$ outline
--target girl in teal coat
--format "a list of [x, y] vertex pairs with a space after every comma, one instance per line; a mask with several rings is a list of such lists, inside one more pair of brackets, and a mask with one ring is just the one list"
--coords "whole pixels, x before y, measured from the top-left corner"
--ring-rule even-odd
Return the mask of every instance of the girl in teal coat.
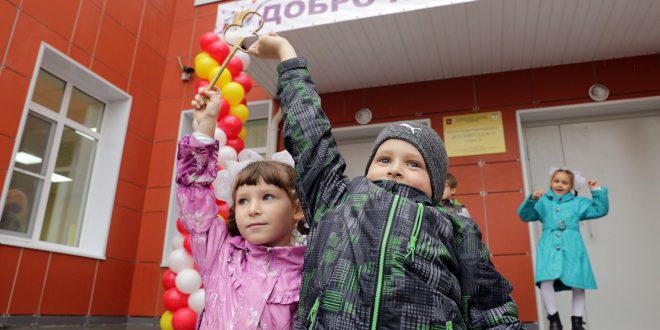
[[579, 221], [584, 220], [590, 220], [605, 216], [608, 212], [609, 207], [606, 187], [600, 187], [595, 179], [587, 182], [591, 190], [593, 200], [583, 197], [579, 197], [571, 192], [578, 183], [586, 181], [579, 174], [563, 168], [552, 171], [550, 189], [546, 192], [542, 190], [536, 191], [526, 199], [518, 209], [518, 213], [521, 219], [527, 222], [540, 220], [543, 224], [543, 231], [538, 245], [535, 278], [536, 285], [540, 287], [550, 322], [550, 330], [562, 329], [555, 300], [555, 291], [573, 290], [573, 329], [583, 330], [582, 323], [585, 301], [585, 289], [597, 289], [596, 284], [586, 249], [579, 230]]

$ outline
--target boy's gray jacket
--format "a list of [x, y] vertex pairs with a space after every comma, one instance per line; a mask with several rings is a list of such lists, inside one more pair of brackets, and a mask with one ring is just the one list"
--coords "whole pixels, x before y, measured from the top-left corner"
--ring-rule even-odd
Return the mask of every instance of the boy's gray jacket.
[[363, 176], [350, 180], [343, 174], [345, 163], [337, 150], [328, 119], [322, 111], [321, 102], [310, 76], [305, 59], [298, 58], [285, 61], [279, 65], [278, 95], [284, 116], [284, 145], [296, 160], [297, 192], [311, 230], [304, 265], [296, 329], [521, 329], [516, 306], [510, 295], [511, 285], [495, 269], [476, 225], [471, 219], [448, 214], [417, 189], [390, 181], [371, 181]]

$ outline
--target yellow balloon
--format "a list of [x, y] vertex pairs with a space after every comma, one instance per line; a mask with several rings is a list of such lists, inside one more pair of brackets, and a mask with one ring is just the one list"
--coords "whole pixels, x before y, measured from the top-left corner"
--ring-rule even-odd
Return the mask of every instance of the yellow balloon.
[[231, 106], [230, 111], [230, 115], [234, 115], [240, 119], [242, 123], [244, 123], [248, 120], [249, 116], [249, 110], [244, 104], [240, 103], [237, 105]]
[[[219, 86], [221, 88], [229, 82], [231, 82], [232, 78], [230, 71], [226, 69], [224, 69], [219, 78], [215, 86]], [[212, 68], [209, 72], [209, 81], [213, 79], [217, 74], [220, 68], [220, 66], [219, 66]]]
[[209, 79], [209, 74], [211, 69], [218, 66], [218, 64], [215, 60], [210, 57], [201, 57], [196, 63], [196, 65], [195, 70], [198, 76], [204, 79]]
[[246, 128], [244, 126], [239, 133], [238, 136], [241, 140], [245, 140], [245, 138], [247, 134]]
[[195, 56], [194, 63], [196, 68], [198, 66], [198, 62], [203, 58], [210, 58], [212, 59], [208, 53], [204, 52], [200, 52]]
[[228, 83], [222, 87], [222, 95], [228, 103], [232, 106], [240, 104], [244, 97], [245, 93], [243, 87], [238, 83], [232, 81]]
[[162, 315], [160, 319], [160, 326], [162, 330], [173, 330], [172, 323], [172, 318], [173, 314], [169, 311], [165, 311]]

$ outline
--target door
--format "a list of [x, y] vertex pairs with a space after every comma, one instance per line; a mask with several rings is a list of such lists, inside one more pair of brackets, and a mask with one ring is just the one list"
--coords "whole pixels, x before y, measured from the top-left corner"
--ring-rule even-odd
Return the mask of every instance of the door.
[[[582, 172], [585, 177], [598, 180], [600, 184], [609, 187], [610, 212], [606, 217], [592, 221], [582, 221], [580, 227], [589, 255], [598, 286], [598, 290], [588, 290], [585, 317], [589, 329], [655, 329], [660, 323], [657, 301], [660, 294], [660, 230], [660, 116], [642, 117], [559, 124], [525, 128], [525, 134], [532, 190], [548, 189], [550, 177], [548, 171], [551, 166], [565, 166]], [[570, 327], [571, 305], [571, 292], [557, 294], [562, 323]], [[538, 242], [541, 226], [536, 221], [533, 241]], [[591, 198], [589, 191], [583, 188], [578, 195]]]

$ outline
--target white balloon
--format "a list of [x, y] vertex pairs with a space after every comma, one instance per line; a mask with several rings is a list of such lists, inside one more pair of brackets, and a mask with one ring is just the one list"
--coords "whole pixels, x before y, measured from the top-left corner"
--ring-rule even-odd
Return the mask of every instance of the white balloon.
[[239, 51], [239, 52], [236, 53], [236, 56], [242, 61], [243, 65], [243, 70], [246, 70], [249, 66], [251, 62], [251, 60], [250, 55], [244, 52]]
[[177, 288], [183, 293], [190, 294], [198, 290], [201, 286], [202, 280], [200, 275], [195, 269], [189, 268], [183, 270], [176, 275], [175, 283]]
[[223, 168], [226, 168], [226, 162], [229, 161], [236, 161], [237, 159], [237, 154], [234, 148], [227, 146], [223, 146], [219, 151], [218, 156], [218, 160], [220, 164]]
[[217, 127], [215, 129], [214, 139], [219, 141], [219, 147], [222, 147], [226, 145], [227, 137], [225, 131]]
[[203, 288], [200, 288], [200, 289], [192, 293], [188, 298], [188, 306], [192, 309], [199, 314], [203, 310], [204, 306], [205, 296], [205, 292]]
[[226, 43], [234, 45], [237, 41], [241, 38], [242, 34], [240, 31], [236, 30], [228, 29], [224, 35], [224, 39]]
[[169, 267], [171, 271], [177, 274], [184, 270], [192, 268], [194, 264], [194, 260], [192, 256], [186, 251], [182, 248], [176, 249], [172, 251], [168, 257], [168, 261]]
[[176, 235], [172, 237], [171, 244], [173, 250], [179, 249], [183, 249], [183, 245], [184, 239], [183, 235], [177, 232], [177, 234], [174, 234]]

